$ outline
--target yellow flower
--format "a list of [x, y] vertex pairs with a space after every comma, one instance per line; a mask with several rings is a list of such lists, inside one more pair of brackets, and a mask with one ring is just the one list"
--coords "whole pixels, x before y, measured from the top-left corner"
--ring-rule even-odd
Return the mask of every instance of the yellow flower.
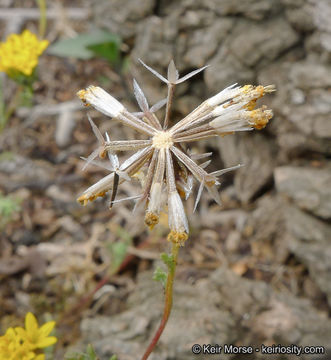
[[13, 328], [8, 328], [5, 335], [0, 337], [0, 360], [36, 360], [36, 355], [27, 344], [22, 342], [20, 337]]
[[15, 76], [15, 73], [21, 73], [27, 76], [30, 76], [37, 65], [39, 57], [47, 47], [49, 42], [46, 40], [39, 41], [36, 35], [25, 29], [21, 35], [13, 34], [9, 35], [6, 41], [0, 44], [0, 71], [7, 73], [10, 76]]
[[31, 349], [44, 348], [54, 344], [57, 342], [57, 338], [53, 336], [48, 336], [53, 329], [55, 325], [55, 321], [50, 321], [44, 324], [39, 328], [39, 326], [36, 317], [30, 312], [26, 314], [25, 323], [25, 329], [21, 327], [14, 328], [15, 330], [19, 336], [20, 336], [24, 343], [27, 343]]

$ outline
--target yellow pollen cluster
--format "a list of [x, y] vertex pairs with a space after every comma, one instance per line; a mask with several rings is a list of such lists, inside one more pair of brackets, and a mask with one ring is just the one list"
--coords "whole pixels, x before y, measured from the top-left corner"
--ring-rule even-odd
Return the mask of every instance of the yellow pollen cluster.
[[151, 212], [147, 212], [145, 216], [145, 224], [152, 230], [157, 223], [158, 225], [159, 220], [159, 216], [156, 214]]
[[248, 104], [243, 107], [249, 111], [251, 111], [255, 109], [256, 105], [257, 99], [254, 99], [247, 103]]
[[266, 107], [264, 105], [262, 108], [254, 110], [250, 112], [250, 117], [252, 118], [253, 122], [253, 127], [259, 130], [260, 130], [266, 126], [268, 122], [272, 117], [272, 111], [266, 111]]
[[173, 145], [173, 141], [172, 136], [169, 132], [165, 131], [161, 132], [160, 132], [153, 137], [153, 144], [152, 146], [157, 149], [165, 149], [169, 148]]
[[86, 206], [88, 202], [89, 201], [93, 202], [96, 198], [100, 197], [104, 197], [106, 193], [106, 190], [95, 195], [88, 196], [85, 194], [84, 194], [77, 199], [77, 203], [78, 201], [81, 205]]
[[178, 232], [173, 230], [168, 234], [167, 239], [168, 241], [173, 243], [179, 246], [184, 246], [185, 242], [188, 238], [188, 234], [185, 232]]
[[255, 91], [257, 95], [257, 99], [263, 97], [265, 93], [265, 90], [263, 86], [262, 85], [258, 85], [255, 89]]
[[16, 72], [22, 73], [27, 76], [30, 76], [37, 65], [39, 57], [50, 43], [46, 40], [39, 41], [36, 35], [25, 29], [22, 34], [12, 34], [7, 38], [6, 42], [0, 43], [0, 71], [7, 73], [9, 76]]
[[252, 85], [244, 85], [241, 89], [241, 91], [245, 94], [246, 94], [252, 91], [253, 87]]
[[[242, 93], [246, 95], [247, 94], [254, 94], [255, 99], [252, 101], [255, 101], [260, 98], [263, 97], [267, 89], [263, 88], [265, 87], [261, 85], [259, 85], [255, 87], [251, 85], [246, 85], [241, 88]], [[246, 105], [249, 106], [250, 102]], [[253, 106], [253, 103], [252, 104]]]

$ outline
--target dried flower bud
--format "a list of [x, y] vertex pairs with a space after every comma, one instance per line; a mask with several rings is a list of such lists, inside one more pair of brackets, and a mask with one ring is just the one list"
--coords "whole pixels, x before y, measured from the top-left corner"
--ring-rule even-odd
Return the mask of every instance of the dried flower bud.
[[125, 109], [123, 105], [113, 97], [101, 88], [96, 86], [90, 86], [85, 90], [80, 90], [76, 95], [86, 104], [91, 105], [101, 112], [108, 116], [116, 117]]
[[185, 212], [181, 198], [177, 192], [171, 192], [168, 197], [168, 212], [170, 232], [168, 240], [175, 242], [180, 244], [178, 245], [183, 245], [183, 242], [187, 239], [187, 235], [189, 231], [188, 226], [187, 220]]

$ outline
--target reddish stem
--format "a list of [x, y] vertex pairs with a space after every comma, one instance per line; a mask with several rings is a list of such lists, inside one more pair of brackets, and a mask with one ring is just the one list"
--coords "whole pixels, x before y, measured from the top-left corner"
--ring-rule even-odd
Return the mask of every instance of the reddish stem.
[[179, 248], [177, 244], [173, 244], [172, 251], [173, 261], [172, 265], [168, 266], [169, 270], [167, 278], [166, 286], [165, 291], [165, 303], [163, 315], [159, 326], [156, 332], [144, 354], [141, 360], [147, 360], [149, 356], [154, 349], [165, 328], [171, 312], [173, 300], [173, 285], [176, 267]]

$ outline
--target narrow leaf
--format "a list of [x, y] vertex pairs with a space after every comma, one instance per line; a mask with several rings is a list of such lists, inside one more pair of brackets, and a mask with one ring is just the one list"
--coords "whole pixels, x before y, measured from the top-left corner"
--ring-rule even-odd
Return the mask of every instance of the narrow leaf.
[[135, 79], [133, 81], [134, 93], [135, 97], [140, 108], [143, 112], [145, 112], [149, 111], [149, 106], [146, 98], [142, 90]]
[[205, 66], [200, 68], [189, 73], [178, 80], [175, 82], [178, 84], [183, 82], [194, 76], [208, 67], [210, 66], [208, 65]]
[[156, 71], [147, 65], [140, 59], [137, 60], [147, 69], [151, 72], [162, 81], [168, 84], [169, 82], [168, 80]]

